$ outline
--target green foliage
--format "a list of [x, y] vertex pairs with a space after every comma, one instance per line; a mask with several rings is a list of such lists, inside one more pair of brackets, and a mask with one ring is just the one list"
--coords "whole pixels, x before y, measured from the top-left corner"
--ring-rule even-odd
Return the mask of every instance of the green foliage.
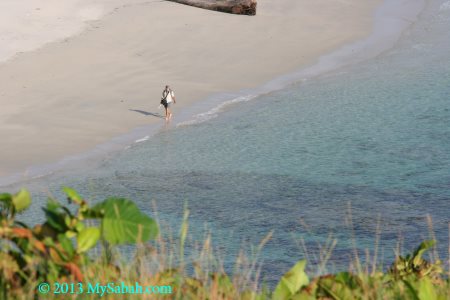
[[[12, 291], [19, 290], [29, 282], [83, 281], [84, 277], [82, 270], [93, 263], [87, 254], [88, 250], [95, 247], [101, 239], [104, 245], [110, 244], [143, 242], [155, 238], [158, 234], [158, 227], [156, 222], [141, 212], [133, 202], [125, 199], [109, 198], [92, 208], [88, 204], [76, 191], [65, 186], [63, 190], [68, 197], [69, 203], [74, 203], [77, 207], [75, 215], [68, 207], [61, 205], [56, 199], [49, 199], [43, 210], [46, 218], [44, 223], [35, 226], [31, 228], [24, 224], [15, 220], [15, 214], [25, 210], [31, 205], [31, 197], [29, 192], [23, 189], [16, 194], [0, 194], [0, 242], [2, 246], [0, 250], [0, 291]], [[100, 227], [92, 226], [87, 227], [84, 221], [88, 218], [100, 220]]]
[[438, 276], [443, 272], [440, 260], [433, 264], [430, 264], [429, 262], [422, 258], [422, 255], [429, 249], [435, 246], [435, 241], [429, 240], [421, 243], [417, 249], [411, 254], [406, 255], [405, 257], [399, 256], [399, 258], [394, 262], [389, 271], [394, 277], [399, 279], [404, 278], [410, 275], [416, 275], [420, 277], [429, 276], [434, 277]]
[[384, 274], [380, 272], [373, 274], [341, 272], [334, 275], [328, 275], [313, 279], [311, 283], [304, 284], [306, 275], [303, 271], [305, 262], [301, 261], [296, 264], [293, 269], [284, 275], [274, 292], [273, 299], [287, 300], [292, 299], [300, 300], [309, 299], [380, 299], [416, 299], [421, 300], [446, 299], [450, 298], [450, 280], [441, 276], [443, 271], [439, 261], [433, 264], [422, 258], [423, 253], [435, 245], [435, 241], [425, 241], [411, 254], [399, 258], [393, 265], [388, 273]]
[[85, 252], [96, 245], [98, 240], [100, 239], [101, 232], [100, 232], [99, 228], [95, 227], [86, 227], [81, 230], [77, 236], [77, 252], [80, 253]]
[[[368, 299], [405, 299], [428, 300], [450, 299], [450, 279], [445, 276], [440, 261], [431, 263], [423, 258], [424, 253], [435, 245], [435, 241], [425, 241], [411, 254], [398, 257], [387, 272], [360, 273], [342, 272], [309, 279], [305, 271], [306, 261], [301, 259], [282, 277], [274, 290], [259, 289], [251, 285], [242, 285], [234, 278], [230, 278], [222, 269], [218, 271], [204, 270], [191, 258], [184, 260], [184, 249], [189, 226], [188, 219], [189, 211], [185, 209], [177, 246], [175, 253], [179, 254], [179, 266], [159, 268], [150, 274], [135, 266], [101, 259], [94, 261], [88, 254], [88, 250], [100, 245], [105, 245], [109, 248], [117, 244], [142, 242], [157, 238], [159, 231], [156, 222], [141, 212], [134, 203], [126, 199], [110, 198], [92, 207], [72, 188], [63, 187], [70, 203], [76, 205], [76, 210], [72, 210], [51, 198], [43, 209], [46, 217], [45, 222], [30, 228], [24, 224], [15, 220], [15, 215], [25, 210], [30, 206], [31, 198], [28, 191], [22, 190], [15, 194], [0, 194], [0, 291], [0, 299], [29, 299], [36, 298], [36, 285], [42, 282], [113, 282], [122, 281], [131, 283], [138, 282], [142, 285], [166, 285], [172, 287], [175, 293], [161, 297], [165, 299], [231, 299], [254, 300]], [[164, 247], [159, 238], [157, 243], [148, 248], [152, 255]], [[186, 275], [187, 263], [192, 263], [195, 275]], [[146, 257], [137, 257], [137, 261], [145, 262]], [[87, 299], [96, 298], [95, 295], [84, 295]], [[205, 248], [209, 248], [209, 240], [205, 244]], [[116, 299], [106, 295], [105, 299]], [[88, 219], [96, 220], [88, 223]]]
[[155, 221], [144, 214], [143, 214], [135, 204], [129, 200], [117, 198], [110, 198], [96, 205], [93, 210], [102, 213], [101, 226], [101, 230], [103, 238], [112, 245], [118, 244], [144, 242], [153, 239], [158, 235], [158, 227]]
[[297, 262], [292, 269], [283, 276], [275, 289], [273, 296], [273, 300], [280, 299], [291, 299], [292, 296], [298, 292], [301, 288], [309, 284], [309, 279], [304, 270], [306, 265], [306, 260], [302, 260]]
[[12, 201], [14, 208], [16, 212], [20, 212], [28, 208], [31, 203], [31, 198], [30, 194], [27, 190], [23, 189], [16, 194], [12, 197]]
[[81, 196], [73, 189], [69, 187], [63, 187], [63, 190], [66, 194], [69, 200], [69, 202], [72, 201], [78, 204], [82, 204], [83, 200]]
[[437, 294], [433, 284], [430, 279], [426, 277], [421, 280], [418, 285], [417, 295], [419, 299], [438, 299]]
[[27, 190], [23, 189], [14, 195], [6, 193], [0, 194], [0, 220], [4, 220], [14, 218], [15, 214], [21, 212], [29, 207], [31, 203], [31, 198], [30, 194]]

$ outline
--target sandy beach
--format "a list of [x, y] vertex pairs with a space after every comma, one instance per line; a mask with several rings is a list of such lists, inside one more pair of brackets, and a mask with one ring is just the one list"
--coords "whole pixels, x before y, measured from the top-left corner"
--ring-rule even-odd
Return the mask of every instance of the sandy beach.
[[[352, 41], [368, 36], [372, 30], [374, 9], [380, 4], [380, 0], [357, 1], [353, 0], [317, 1], [295, 0], [259, 0], [257, 15], [253, 17], [225, 14], [163, 1], [114, 1], [114, 10], [95, 21], [107, 10], [101, 1], [90, 7], [83, 0], [66, 2], [84, 12], [72, 23], [65, 23], [56, 27], [44, 22], [48, 19], [36, 17], [36, 11], [43, 14], [52, 6], [33, 7], [33, 22], [18, 22], [25, 16], [11, 14], [0, 26], [17, 21], [22, 32], [37, 26], [39, 32], [45, 32], [46, 28], [56, 30], [50, 36], [42, 35], [32, 39], [24, 34], [16, 34], [12, 44], [7, 30], [0, 30], [1, 49], [11, 48], [0, 53], [0, 109], [0, 177], [20, 171], [26, 176], [27, 167], [54, 162], [66, 156], [84, 152], [101, 143], [141, 125], [165, 121], [151, 114], [163, 113], [157, 107], [164, 84], [170, 84], [176, 94], [178, 102], [174, 109], [175, 119], [178, 112], [211, 94], [255, 87], [278, 75], [288, 73], [315, 62], [320, 56]], [[71, 11], [71, 7], [63, 7], [47, 15]], [[90, 21], [82, 31], [80, 21]], [[140, 113], [132, 110], [141, 110], [150, 114]], [[13, 57], [13, 52], [23, 52]]]

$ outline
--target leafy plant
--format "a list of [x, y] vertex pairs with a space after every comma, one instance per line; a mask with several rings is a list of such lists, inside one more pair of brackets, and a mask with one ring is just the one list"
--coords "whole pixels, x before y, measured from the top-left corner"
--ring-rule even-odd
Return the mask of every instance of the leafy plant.
[[435, 246], [435, 240], [429, 240], [421, 243], [417, 249], [411, 254], [406, 255], [405, 257], [399, 256], [396, 260], [392, 265], [389, 271], [395, 278], [405, 278], [411, 275], [416, 275], [420, 277], [428, 276], [431, 277], [436, 277], [440, 275], [443, 271], [440, 260], [433, 264], [432, 264], [421, 257], [429, 249]]
[[155, 238], [158, 234], [158, 227], [156, 222], [141, 212], [137, 206], [132, 202], [128, 200], [119, 198], [110, 198], [94, 206], [93, 211], [101, 214], [101, 229], [102, 237], [108, 242], [113, 245], [118, 244], [142, 242]]
[[304, 271], [306, 261], [301, 260], [288, 272], [283, 276], [272, 294], [272, 299], [281, 300], [335, 299], [408, 299], [424, 300], [441, 299], [450, 299], [450, 283], [448, 278], [444, 279], [441, 275], [443, 271], [440, 260], [433, 264], [422, 258], [423, 253], [435, 245], [435, 241], [424, 241], [413, 253], [397, 259], [388, 273], [375, 272], [375, 274], [342, 272], [319, 277], [310, 281]]
[[294, 265], [289, 272], [288, 272], [283, 276], [275, 289], [273, 295], [273, 299], [289, 299], [295, 294], [303, 287], [309, 284], [309, 279], [305, 272], [306, 260], [301, 260]]
[[[73, 189], [64, 186], [63, 190], [68, 198], [69, 204], [73, 203], [77, 206], [76, 213], [72, 213], [68, 207], [64, 206], [54, 199], [49, 199], [44, 209], [46, 221], [31, 228], [25, 224], [16, 220], [16, 214], [24, 211], [31, 205], [31, 197], [29, 192], [23, 189], [16, 194], [0, 194], [0, 242], [2, 246], [0, 252], [0, 286], [1, 290], [19, 288], [30, 281], [82, 281], [84, 277], [82, 272], [83, 266], [87, 266], [92, 261], [86, 253], [90, 249], [95, 247], [101, 239], [104, 245], [144, 242], [155, 238], [158, 234], [158, 226], [154, 220], [142, 213], [134, 203], [126, 199], [110, 198], [92, 207]], [[86, 219], [96, 219], [101, 223], [99, 227], [86, 225]]]
[[[273, 291], [264, 287], [259, 289], [256, 281], [246, 286], [237, 280], [243, 276], [230, 277], [220, 268], [213, 270], [201, 266], [201, 257], [214, 258], [210, 251], [210, 238], [206, 239], [199, 257], [186, 257], [184, 249], [189, 227], [189, 212], [186, 208], [177, 242], [169, 239], [169, 244], [174, 246], [173, 252], [168, 252], [155, 221], [142, 213], [132, 201], [120, 198], [109, 198], [91, 207], [74, 189], [63, 187], [70, 205], [75, 205], [75, 210], [63, 205], [54, 199], [49, 199], [44, 209], [45, 221], [31, 228], [16, 219], [16, 215], [28, 209], [31, 203], [31, 197], [28, 191], [22, 190], [15, 194], [0, 194], [0, 299], [36, 299], [36, 285], [42, 282], [115, 282], [122, 281], [130, 285], [138, 282], [142, 285], [164, 285], [170, 287], [172, 294], [155, 296], [150, 298], [179, 299], [304, 300], [319, 299], [386, 299], [445, 300], [450, 299], [450, 280], [444, 273], [440, 260], [432, 263], [425, 260], [422, 255], [435, 245], [435, 241], [425, 241], [411, 254], [398, 257], [387, 272], [376, 271], [355, 273], [343, 272], [311, 278], [305, 272], [306, 260], [300, 260], [287, 273], [283, 275]], [[131, 263], [93, 258], [88, 255], [89, 250], [100, 244], [107, 251], [119, 244], [145, 242], [157, 238], [156, 242], [138, 247], [141, 251]], [[165, 259], [175, 261], [177, 265], [157, 264]], [[85, 295], [83, 299], [97, 299], [98, 295]], [[156, 262], [156, 267], [151, 270], [144, 267]], [[116, 299], [117, 295], [106, 295], [105, 299]], [[180, 256], [178, 260], [173, 257], [174, 253]], [[51, 299], [58, 296], [47, 294]]]

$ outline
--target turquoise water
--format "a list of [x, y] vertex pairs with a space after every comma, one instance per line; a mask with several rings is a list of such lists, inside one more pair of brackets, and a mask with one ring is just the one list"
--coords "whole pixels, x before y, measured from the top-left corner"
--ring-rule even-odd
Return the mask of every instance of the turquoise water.
[[[428, 236], [426, 214], [432, 215], [436, 235], [443, 255], [448, 239], [448, 223], [450, 219], [450, 42], [448, 31], [450, 24], [450, 2], [432, 1], [417, 23], [404, 35], [395, 48], [369, 61], [247, 101], [227, 106], [216, 118], [188, 125], [181, 125], [163, 130], [153, 137], [101, 162], [95, 169], [82, 174], [60, 174], [40, 180], [58, 197], [61, 184], [72, 186], [91, 199], [102, 199], [108, 196], [121, 196], [136, 200], [143, 209], [150, 210], [150, 200], [156, 200], [160, 219], [171, 224], [180, 223], [184, 202], [189, 202], [193, 235], [202, 232], [205, 223], [212, 229], [215, 245], [224, 251], [226, 268], [231, 269], [235, 256], [243, 243], [257, 243], [272, 229], [275, 235], [262, 251], [263, 275], [271, 283], [305, 254], [296, 242], [301, 236], [310, 252], [317, 250], [317, 243], [325, 243], [330, 233], [339, 240], [330, 263], [331, 269], [346, 269], [350, 259], [353, 233], [359, 250], [373, 249], [378, 220], [381, 225], [380, 244], [385, 264], [391, 262], [400, 235], [405, 249], [411, 249]], [[353, 223], [353, 230], [346, 223], [349, 206]], [[45, 194], [36, 189], [37, 198], [44, 200]]]

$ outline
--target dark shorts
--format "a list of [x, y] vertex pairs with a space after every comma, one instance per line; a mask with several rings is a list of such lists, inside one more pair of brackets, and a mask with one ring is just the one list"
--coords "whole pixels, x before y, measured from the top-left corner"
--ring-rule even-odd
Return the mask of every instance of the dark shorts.
[[171, 101], [170, 103], [164, 102], [163, 104], [166, 109], [171, 107], [172, 103]]

